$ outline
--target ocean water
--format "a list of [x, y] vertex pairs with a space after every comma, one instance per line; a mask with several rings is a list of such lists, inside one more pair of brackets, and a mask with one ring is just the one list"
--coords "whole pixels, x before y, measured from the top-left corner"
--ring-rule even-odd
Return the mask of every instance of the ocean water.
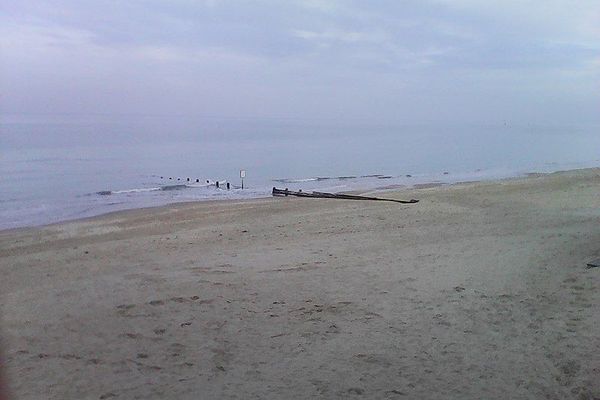
[[[530, 172], [550, 172], [566, 169], [600, 166], [600, 126], [469, 125], [379, 125], [330, 121], [314, 123], [292, 120], [258, 120], [149, 116], [64, 116], [5, 116], [0, 123], [0, 229], [46, 224], [125, 209], [160, 205], [185, 201], [239, 199], [269, 196], [272, 187], [324, 191], [375, 190], [433, 182], [447, 183], [518, 176]], [[231, 190], [216, 188], [212, 182], [230, 182]], [[245, 189], [241, 189], [240, 169], [246, 170]]]

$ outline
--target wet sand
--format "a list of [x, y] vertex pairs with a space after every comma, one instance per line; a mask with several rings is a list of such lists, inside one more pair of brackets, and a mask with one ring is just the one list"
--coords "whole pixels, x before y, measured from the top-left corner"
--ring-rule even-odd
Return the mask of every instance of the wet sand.
[[383, 193], [386, 197], [422, 200], [413, 206], [379, 202], [281, 198], [234, 202], [180, 204], [159, 208], [127, 211], [58, 225], [0, 232], [0, 286], [2, 342], [11, 392], [17, 399], [259, 399], [313, 398], [466, 399], [587, 399], [600, 398], [600, 268], [586, 268], [587, 261], [600, 257], [600, 169], [590, 169], [488, 183], [484, 182]]

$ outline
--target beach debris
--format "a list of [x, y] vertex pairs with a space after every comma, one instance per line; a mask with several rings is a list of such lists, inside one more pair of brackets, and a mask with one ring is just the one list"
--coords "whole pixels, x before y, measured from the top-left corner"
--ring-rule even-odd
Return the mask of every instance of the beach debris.
[[587, 263], [587, 269], [596, 268], [600, 267], [600, 258], [593, 260]]
[[412, 199], [410, 200], [402, 200], [364, 196], [344, 194], [339, 194], [320, 192], [314, 191], [311, 193], [299, 191], [292, 191], [288, 189], [280, 189], [273, 187], [272, 191], [272, 195], [276, 197], [281, 197], [294, 196], [299, 197], [322, 198], [338, 199], [353, 200], [361, 200], [384, 201], [394, 202], [398, 203], [407, 204], [413, 204], [418, 202], [419, 200]]

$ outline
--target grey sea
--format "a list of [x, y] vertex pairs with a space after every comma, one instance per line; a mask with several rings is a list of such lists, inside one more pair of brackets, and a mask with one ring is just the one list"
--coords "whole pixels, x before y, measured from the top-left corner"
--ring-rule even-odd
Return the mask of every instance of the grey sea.
[[[468, 125], [376, 125], [357, 122], [319, 121], [200, 118], [181, 116], [157, 116], [5, 115], [0, 123], [0, 229], [39, 225], [102, 214], [113, 211], [187, 201], [241, 199], [269, 196], [272, 186], [336, 192], [355, 190], [380, 191], [430, 182], [451, 183], [463, 181], [499, 179], [531, 173], [600, 166], [600, 126], [515, 125], [508, 123]], [[240, 173], [242, 169], [247, 172], [242, 191]]]

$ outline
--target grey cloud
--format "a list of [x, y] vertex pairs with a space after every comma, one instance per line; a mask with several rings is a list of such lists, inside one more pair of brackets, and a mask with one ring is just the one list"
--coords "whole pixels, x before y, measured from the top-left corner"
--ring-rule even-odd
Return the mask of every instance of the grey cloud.
[[[477, 120], [512, 114], [524, 120], [555, 114], [562, 106], [561, 118], [596, 121], [600, 118], [586, 106], [599, 98], [591, 88], [600, 82], [600, 4], [584, 1], [479, 2], [466, 0], [395, 1], [383, 0], [370, 2], [301, 0], [293, 1], [146, 1], [134, 2], [49, 0], [45, 2], [23, 0], [3, 3], [0, 10], [0, 44], [5, 57], [0, 69], [4, 95], [0, 104], [5, 112], [105, 112], [204, 113], [208, 115], [316, 118], [350, 116], [367, 120]], [[554, 99], [543, 103], [536, 100], [541, 96]]]

